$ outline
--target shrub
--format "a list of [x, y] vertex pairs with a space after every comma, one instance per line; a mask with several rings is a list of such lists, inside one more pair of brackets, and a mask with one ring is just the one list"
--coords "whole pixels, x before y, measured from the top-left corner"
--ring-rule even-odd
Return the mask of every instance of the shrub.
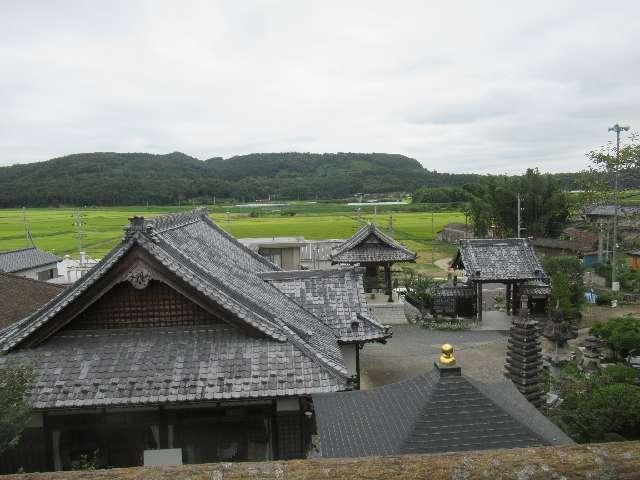
[[550, 412], [550, 416], [571, 436], [578, 441], [600, 441], [613, 435], [620, 435], [627, 438], [637, 437], [640, 430], [640, 387], [634, 384], [635, 372], [632, 368], [621, 365], [615, 365], [604, 369], [599, 373], [589, 375], [582, 372], [572, 363], [563, 369], [559, 377], [555, 382], [563, 401], [560, 406]]
[[590, 331], [592, 334], [607, 341], [611, 348], [624, 356], [631, 350], [640, 349], [640, 318], [629, 315], [611, 319], [604, 323], [599, 323], [593, 326]]
[[26, 395], [34, 379], [33, 369], [29, 366], [25, 366], [12, 363], [6, 363], [0, 367], [0, 453], [16, 444], [20, 440], [20, 435], [24, 429], [31, 415], [31, 410], [27, 400]]
[[405, 284], [406, 292], [405, 297], [410, 303], [423, 311], [430, 311], [433, 309], [434, 297], [441, 282], [423, 274], [417, 274], [411, 269], [405, 269]]

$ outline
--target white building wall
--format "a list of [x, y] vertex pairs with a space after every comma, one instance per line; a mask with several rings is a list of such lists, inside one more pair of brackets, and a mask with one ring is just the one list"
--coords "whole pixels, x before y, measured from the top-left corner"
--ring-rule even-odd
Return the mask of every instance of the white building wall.
[[47, 271], [51, 269], [55, 269], [53, 276], [53, 278], [57, 277], [58, 273], [57, 272], [57, 263], [52, 263], [52, 264], [41, 266], [35, 268], [18, 271], [12, 273], [15, 275], [32, 279], [38, 280], [38, 273], [41, 272]]
[[354, 376], [358, 374], [357, 369], [357, 359], [358, 351], [357, 353], [358, 345], [356, 344], [341, 344], [340, 348], [344, 357], [345, 365], [350, 375]]

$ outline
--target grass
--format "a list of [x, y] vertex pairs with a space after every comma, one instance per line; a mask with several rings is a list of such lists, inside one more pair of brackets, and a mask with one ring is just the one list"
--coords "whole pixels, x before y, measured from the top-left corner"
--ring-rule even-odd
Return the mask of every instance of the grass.
[[[362, 210], [360, 222], [351, 207], [341, 204], [306, 204], [301, 203], [290, 206], [295, 209], [295, 216], [283, 216], [280, 211], [260, 212], [259, 216], [251, 216], [251, 211], [218, 205], [210, 208], [210, 216], [214, 221], [237, 237], [303, 236], [307, 239], [344, 239], [354, 234], [364, 221], [372, 221], [387, 232], [393, 214], [393, 229], [392, 236], [417, 252], [419, 256], [415, 267], [421, 271], [442, 274], [442, 270], [432, 264], [432, 236], [431, 213], [406, 211], [373, 213], [371, 207]], [[151, 217], [170, 212], [182, 211], [188, 207], [155, 207], [134, 206], [111, 208], [82, 208], [83, 230], [82, 247], [91, 257], [101, 258], [120, 241], [129, 217], [136, 215]], [[27, 214], [33, 239], [39, 248], [61, 255], [69, 254], [77, 257], [79, 249], [72, 209], [64, 208], [28, 209]], [[0, 211], [0, 251], [23, 248], [25, 244], [22, 209], [5, 209]], [[434, 212], [434, 232], [438, 232], [448, 222], [464, 222], [464, 213], [450, 212]], [[442, 242], [434, 242], [434, 260], [450, 256], [455, 252], [455, 248]]]

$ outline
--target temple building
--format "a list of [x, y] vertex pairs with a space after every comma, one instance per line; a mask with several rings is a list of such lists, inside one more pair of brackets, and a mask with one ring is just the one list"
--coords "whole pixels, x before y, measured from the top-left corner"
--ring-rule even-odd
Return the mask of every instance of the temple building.
[[0, 472], [70, 469], [85, 454], [99, 467], [143, 465], [148, 455], [160, 452], [185, 463], [299, 458], [305, 455], [314, 426], [309, 414], [312, 394], [351, 390], [358, 385], [358, 351], [366, 342], [383, 341], [392, 334], [369, 316], [360, 269], [350, 268], [327, 272], [285, 272], [265, 258], [242, 245], [210, 220], [205, 209], [148, 219], [133, 217], [121, 243], [79, 280], [36, 311], [0, 331], [1, 365], [12, 360], [35, 365], [35, 380], [29, 392], [34, 416], [19, 445], [1, 455]]
[[432, 371], [420, 376], [368, 390], [312, 395], [318, 429], [321, 457], [352, 457], [447, 452], [569, 444], [573, 441], [548, 419], [533, 407], [507, 379], [491, 384], [477, 381], [465, 376], [456, 364], [452, 345], [442, 345], [442, 355]]
[[382, 267], [384, 271], [384, 279], [385, 293], [389, 296], [389, 301], [393, 301], [392, 292], [391, 268], [394, 263], [403, 262], [415, 262], [417, 255], [384, 233], [374, 223], [369, 223], [364, 226], [349, 239], [332, 250], [331, 255], [332, 264], [344, 264], [359, 265], [366, 268], [365, 286], [366, 290], [370, 291], [377, 286], [378, 269]]
[[502, 283], [506, 285], [506, 303], [507, 313], [517, 314], [521, 296], [526, 294], [530, 312], [543, 315], [548, 307], [548, 299], [551, 292], [548, 283], [548, 278], [533, 248], [526, 239], [518, 238], [510, 239], [464, 239], [459, 241], [459, 248], [457, 254], [452, 263], [452, 268], [464, 271], [465, 283], [474, 289], [476, 301], [476, 314], [478, 319], [482, 320], [482, 285], [488, 283]]

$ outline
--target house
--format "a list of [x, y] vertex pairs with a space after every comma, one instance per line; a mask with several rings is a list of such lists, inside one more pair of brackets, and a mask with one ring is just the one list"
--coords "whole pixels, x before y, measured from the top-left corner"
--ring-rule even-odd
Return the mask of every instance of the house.
[[571, 241], [578, 242], [581, 244], [584, 251], [591, 251], [596, 248], [599, 240], [599, 234], [594, 231], [576, 226], [571, 226], [564, 229], [562, 235], [565, 238]]
[[[459, 248], [452, 264], [452, 268], [464, 270], [465, 282], [474, 285], [477, 303], [476, 312], [478, 319], [482, 319], [482, 284], [487, 283], [502, 283], [506, 285], [506, 300], [507, 312], [517, 314], [520, 303], [520, 297], [523, 293], [528, 288], [536, 294], [540, 293], [544, 288], [537, 283], [548, 284], [548, 279], [539, 259], [530, 243], [526, 239], [518, 238], [509, 239], [467, 239], [459, 241]], [[530, 308], [535, 313], [540, 313], [546, 309], [548, 301], [547, 295], [542, 302], [537, 298], [529, 298]]]
[[585, 251], [585, 246], [582, 242], [575, 241], [541, 237], [542, 238], [533, 238], [528, 241], [534, 248], [537, 254], [543, 256], [582, 256]]
[[57, 265], [61, 258], [42, 250], [32, 247], [4, 252], [0, 252], [0, 272], [11, 273], [20, 276], [44, 281], [56, 278], [58, 276]]
[[301, 251], [301, 264], [304, 269], [321, 269], [325, 270], [333, 268], [339, 268], [340, 265], [333, 264], [331, 261], [331, 254], [332, 250], [344, 242], [344, 239], [330, 239], [326, 240], [307, 240]]
[[99, 260], [91, 258], [84, 252], [80, 252], [80, 258], [78, 259], [73, 258], [69, 255], [64, 255], [63, 259], [57, 264], [59, 276], [51, 281], [53, 283], [68, 285], [72, 284], [84, 275], [94, 266], [99, 262]]
[[569, 444], [573, 443], [563, 432], [526, 400], [510, 381], [506, 379], [494, 384], [483, 383], [465, 376], [453, 357], [453, 347], [443, 344], [440, 360], [431, 372], [406, 380], [367, 390], [313, 395], [314, 410], [317, 420], [321, 456], [331, 458], [471, 451], [500, 448], [511, 448]]
[[333, 249], [331, 255], [332, 264], [344, 264], [359, 265], [366, 268], [366, 283], [367, 291], [371, 291], [374, 285], [377, 285], [377, 273], [379, 267], [383, 267], [385, 280], [385, 292], [389, 298], [389, 302], [393, 301], [392, 296], [391, 273], [391, 266], [398, 262], [415, 262], [417, 255], [384, 233], [374, 223], [368, 223], [355, 233], [352, 237]]
[[[29, 394], [35, 414], [19, 445], [0, 457], [0, 471], [69, 469], [82, 455], [95, 456], [98, 466], [142, 465], [145, 452], [176, 448], [183, 463], [297, 458], [304, 456], [314, 427], [309, 415], [312, 394], [350, 390], [357, 384], [351, 346], [386, 339], [391, 334], [368, 317], [359, 270], [344, 271], [336, 277], [286, 272], [238, 242], [209, 219], [205, 208], [148, 219], [133, 216], [121, 243], [79, 280], [34, 313], [0, 331], [0, 365], [11, 360], [35, 365], [36, 378]], [[329, 297], [331, 305], [317, 305]]]
[[249, 238], [239, 239], [239, 241], [253, 251], [261, 255], [280, 268], [284, 270], [300, 270], [302, 265], [301, 260], [301, 250], [306, 243], [304, 237], [274, 237], [270, 238]]
[[438, 235], [438, 240], [446, 242], [456, 244], [459, 240], [473, 237], [473, 226], [466, 224], [453, 222], [445, 225]]
[[6, 273], [0, 273], [0, 330], [32, 313], [40, 307], [61, 293], [65, 287], [63, 286]]
[[[593, 205], [586, 208], [584, 213], [586, 218], [592, 221], [607, 220], [611, 218], [615, 215], [615, 205], [607, 204], [603, 205]], [[640, 205], [618, 205], [618, 217], [631, 217], [640, 215]]]

